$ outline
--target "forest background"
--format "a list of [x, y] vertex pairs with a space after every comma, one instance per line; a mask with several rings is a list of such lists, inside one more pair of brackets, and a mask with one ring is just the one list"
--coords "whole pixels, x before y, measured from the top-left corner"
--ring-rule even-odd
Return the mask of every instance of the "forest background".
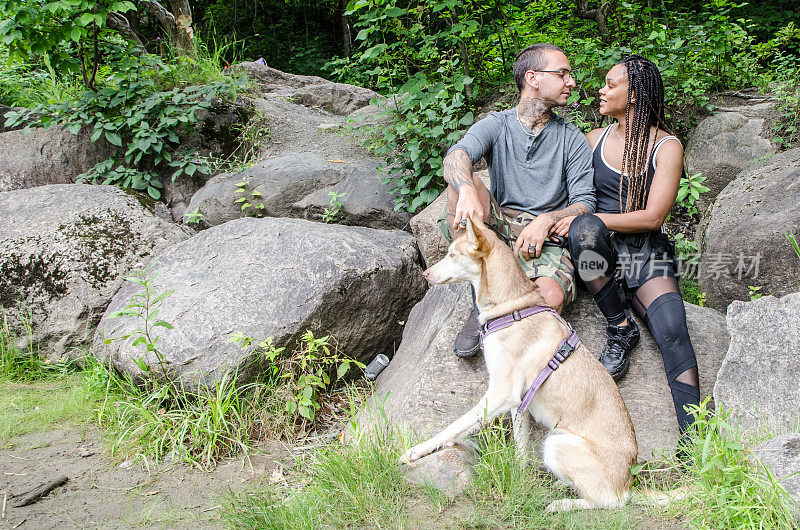
[[159, 199], [159, 176], [168, 171], [176, 178], [220, 170], [220, 165], [180, 146], [180, 135], [195, 122], [194, 113], [216, 97], [235, 98], [244, 82], [222, 74], [222, 67], [241, 61], [263, 58], [269, 66], [297, 74], [316, 75], [394, 95], [393, 126], [374, 133], [368, 146], [388, 161], [397, 194], [397, 208], [415, 212], [430, 203], [444, 188], [441, 169], [443, 151], [473, 122], [478, 111], [513, 105], [515, 95], [511, 67], [517, 51], [534, 42], [550, 42], [566, 49], [579, 83], [563, 113], [585, 131], [600, 124], [596, 94], [608, 69], [626, 55], [637, 52], [656, 62], [665, 78], [669, 125], [684, 139], [696, 119], [712, 110], [713, 95], [729, 90], [754, 87], [777, 95], [781, 115], [774, 125], [775, 140], [785, 147], [798, 141], [800, 61], [800, 15], [793, 0], [759, 2], [664, 0], [537, 0], [533, 1], [413, 0], [170, 0], [162, 4], [155, 0], [6, 0], [0, 8], [0, 62], [0, 104], [33, 108], [32, 112], [7, 115], [9, 124], [64, 125], [75, 131], [86, 125], [94, 127], [93, 141], [103, 136], [120, 151], [84, 175], [84, 180], [140, 189]]

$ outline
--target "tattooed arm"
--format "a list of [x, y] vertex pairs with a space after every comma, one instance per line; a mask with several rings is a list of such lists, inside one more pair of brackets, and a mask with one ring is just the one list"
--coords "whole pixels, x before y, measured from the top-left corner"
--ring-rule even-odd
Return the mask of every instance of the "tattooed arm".
[[454, 188], [456, 192], [461, 193], [462, 187], [467, 186], [474, 187], [473, 179], [473, 165], [467, 152], [461, 149], [456, 149], [447, 155], [444, 161], [444, 178], [447, 183]]
[[482, 182], [478, 184], [474, 181], [473, 165], [467, 152], [462, 149], [453, 149], [446, 157], [444, 161], [444, 179], [458, 195], [458, 199], [454, 214], [453, 229], [463, 228], [461, 222], [471, 216], [475, 219], [485, 220], [488, 210], [480, 199], [481, 194], [478, 187], [485, 189]]

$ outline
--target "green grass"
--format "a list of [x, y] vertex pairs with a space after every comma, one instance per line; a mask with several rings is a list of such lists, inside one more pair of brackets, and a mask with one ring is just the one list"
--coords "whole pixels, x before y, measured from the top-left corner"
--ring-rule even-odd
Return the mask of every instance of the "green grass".
[[686, 278], [681, 278], [679, 281], [680, 290], [684, 301], [701, 306], [707, 306], [706, 297], [705, 293], [701, 291], [698, 283], [694, 280]]
[[33, 432], [45, 431], [64, 424], [75, 425], [87, 425], [93, 421], [93, 403], [87, 399], [81, 388], [79, 375], [71, 374], [57, 380], [32, 383], [18, 383], [5, 380], [0, 382], [0, 442], [7, 442], [10, 438]]
[[330, 444], [314, 450], [309, 456], [298, 458], [289, 472], [290, 482], [301, 486], [269, 485], [255, 491], [229, 494], [222, 517], [234, 528], [279, 528], [354, 527], [411, 528], [441, 525], [454, 528], [647, 528], [686, 526], [705, 528], [792, 528], [793, 503], [784, 489], [768, 473], [760, 475], [749, 462], [749, 451], [723, 422], [726, 415], [716, 416], [703, 405], [697, 411], [698, 421], [686, 445], [688, 457], [684, 463], [667, 458], [633, 471], [638, 475], [635, 492], [647, 487], [663, 491], [689, 484], [693, 486], [688, 497], [667, 507], [630, 505], [618, 510], [593, 510], [551, 514], [544, 511], [550, 501], [575, 495], [558, 486], [550, 474], [541, 470], [537, 461], [530, 467], [520, 466], [507, 429], [499, 425], [482, 434], [484, 449], [475, 466], [473, 486], [461, 498], [449, 499], [429, 485], [413, 486], [405, 482], [396, 459], [408, 443], [406, 438], [385, 427], [370, 435], [364, 435], [353, 445]]
[[[696, 420], [689, 435], [682, 446], [687, 456], [685, 465], [669, 459], [653, 463], [654, 467], [670, 472], [671, 477], [666, 480], [659, 480], [658, 472], [649, 475], [649, 480], [639, 481], [660, 490], [671, 487], [689, 486], [688, 496], [679, 503], [672, 504], [667, 509], [671, 515], [678, 514], [691, 522], [693, 526], [704, 528], [795, 528], [795, 514], [799, 507], [770, 471], [751, 461], [751, 449], [759, 440], [747, 439], [728, 424], [726, 420], [730, 413], [726, 411], [716, 413], [708, 408], [709, 397], [694, 410]], [[761, 438], [771, 438], [774, 434], [761, 432]], [[678, 480], [674, 479], [676, 469], [680, 469], [682, 473]]]
[[411, 486], [402, 480], [400, 469], [396, 462], [401, 453], [400, 437], [393, 431], [385, 430], [375, 435], [364, 437], [360, 443], [350, 446], [328, 445], [312, 451], [308, 456], [298, 459], [290, 473], [296, 479], [307, 485], [294, 493], [270, 487], [253, 492], [231, 493], [224, 507], [224, 517], [233, 528], [317, 528], [321, 526], [336, 528], [355, 526], [390, 528], [403, 526], [406, 518], [404, 501], [411, 493]]

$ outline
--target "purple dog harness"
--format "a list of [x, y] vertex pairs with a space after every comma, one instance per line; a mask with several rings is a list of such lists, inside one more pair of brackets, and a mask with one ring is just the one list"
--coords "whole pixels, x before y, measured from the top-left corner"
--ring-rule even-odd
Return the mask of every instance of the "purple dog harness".
[[528, 407], [537, 391], [551, 374], [559, 367], [581, 343], [575, 332], [567, 322], [550, 307], [538, 306], [532, 306], [506, 315], [488, 320], [480, 330], [481, 343], [488, 334], [508, 327], [526, 317], [548, 311], [554, 314], [559, 321], [569, 329], [570, 334], [566, 339], [562, 340], [553, 356], [545, 367], [538, 375], [530, 388], [525, 395], [517, 410], [518, 414], [524, 412]]

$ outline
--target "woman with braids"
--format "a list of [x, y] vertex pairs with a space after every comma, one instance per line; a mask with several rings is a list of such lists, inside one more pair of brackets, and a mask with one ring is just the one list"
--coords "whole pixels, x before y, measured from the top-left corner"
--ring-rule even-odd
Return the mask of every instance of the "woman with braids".
[[[675, 201], [683, 168], [683, 149], [677, 138], [666, 132], [664, 122], [664, 93], [662, 79], [655, 65], [643, 57], [634, 55], [626, 58], [607, 73], [605, 86], [600, 90], [600, 113], [616, 120], [608, 127], [593, 130], [587, 136], [593, 151], [594, 180], [597, 193], [597, 213], [563, 219], [555, 228], [555, 233], [562, 236], [569, 234], [569, 246], [576, 269], [607, 320], [607, 342], [600, 359], [616, 381], [628, 371], [630, 352], [639, 341], [640, 332], [629, 311], [630, 306], [646, 324], [661, 352], [681, 432], [693, 421], [683, 406], [699, 403], [699, 384], [696, 357], [689, 337], [684, 307], [677, 280], [673, 246], [660, 228]], [[615, 278], [617, 266], [621, 271], [621, 282]]]

